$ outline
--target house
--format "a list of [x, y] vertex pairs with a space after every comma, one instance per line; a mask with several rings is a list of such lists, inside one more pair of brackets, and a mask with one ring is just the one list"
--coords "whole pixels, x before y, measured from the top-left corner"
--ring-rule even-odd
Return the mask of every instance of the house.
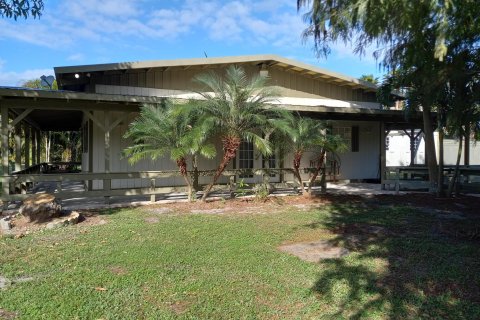
[[[335, 158], [330, 155], [326, 165], [330, 178], [345, 180], [380, 180], [385, 166], [385, 133], [393, 129], [410, 129], [421, 128], [421, 117], [417, 114], [407, 122], [400, 110], [383, 110], [376, 100], [376, 86], [354, 78], [274, 55], [247, 56], [149, 61], [58, 67], [54, 68], [60, 91], [30, 90], [20, 88], [0, 88], [0, 101], [2, 124], [2, 150], [8, 150], [8, 136], [16, 132], [14, 127], [22, 125], [27, 128], [25, 137], [15, 137], [23, 140], [28, 150], [23, 168], [39, 164], [39, 132], [49, 130], [82, 130], [83, 136], [82, 173], [55, 177], [56, 181], [77, 180], [88, 181], [85, 195], [125, 195], [158, 193], [183, 185], [182, 178], [164, 171], [176, 170], [175, 164], [168, 159], [153, 161], [147, 159], [131, 166], [122, 156], [122, 150], [130, 143], [121, 137], [143, 103], [158, 103], [162, 97], [188, 98], [196, 88], [191, 80], [197, 74], [212, 70], [220, 73], [228, 66], [234, 64], [242, 67], [251, 75], [258, 73], [267, 74], [271, 85], [277, 87], [280, 96], [275, 103], [282, 108], [318, 119], [329, 121], [333, 133], [341, 135], [346, 141], [349, 149]], [[265, 162], [251, 143], [244, 142], [229, 169], [261, 168]], [[8, 174], [8, 151], [2, 154], [4, 198], [13, 199], [15, 195], [8, 195], [8, 183], [24, 181], [52, 181], [53, 176], [46, 177], [35, 173], [28, 175], [24, 172], [14, 175]], [[288, 154], [283, 157], [270, 158], [270, 165], [277, 167], [291, 167], [292, 155]], [[220, 153], [216, 159], [208, 160], [202, 159], [198, 167], [203, 170], [214, 169], [219, 160]], [[293, 181], [293, 176], [288, 173], [272, 176], [270, 182]], [[312, 167], [316, 158], [312, 153], [304, 157], [303, 167]], [[260, 181], [262, 176], [251, 175], [243, 177], [247, 183]], [[211, 177], [202, 177], [199, 183], [206, 183]], [[228, 183], [228, 177], [223, 177], [221, 183]]]

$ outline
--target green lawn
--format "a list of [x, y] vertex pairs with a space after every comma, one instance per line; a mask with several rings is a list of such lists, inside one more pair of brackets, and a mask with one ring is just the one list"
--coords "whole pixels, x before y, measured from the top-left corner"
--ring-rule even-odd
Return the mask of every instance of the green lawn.
[[[0, 239], [0, 274], [8, 278], [33, 277], [33, 281], [16, 283], [5, 290], [0, 290], [0, 310], [17, 313], [19, 319], [167, 319], [171, 318], [200, 319], [354, 319], [428, 318], [479, 319], [480, 315], [480, 248], [478, 238], [465, 236], [444, 229], [460, 230], [478, 223], [478, 219], [450, 220], [407, 207], [383, 205], [376, 202], [349, 202], [344, 200], [306, 210], [275, 203], [260, 207], [256, 214], [230, 213], [219, 215], [197, 214], [154, 214], [142, 208], [103, 212], [102, 217], [108, 223], [101, 225], [80, 225], [29, 235], [20, 239]], [[318, 264], [306, 262], [277, 250], [281, 243], [326, 239], [350, 249], [351, 253], [342, 259], [325, 260]]]

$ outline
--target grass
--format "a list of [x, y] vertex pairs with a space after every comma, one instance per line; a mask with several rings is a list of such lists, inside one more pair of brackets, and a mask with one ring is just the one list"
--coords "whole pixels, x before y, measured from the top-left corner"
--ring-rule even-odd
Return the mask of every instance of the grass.
[[[107, 224], [92, 226], [79, 225], [30, 235], [20, 239], [0, 239], [0, 274], [8, 278], [33, 277], [31, 282], [19, 282], [0, 292], [0, 309], [15, 313], [22, 319], [256, 319], [360, 319], [427, 318], [480, 319], [480, 250], [478, 241], [459, 237], [442, 231], [445, 227], [460, 228], [473, 222], [468, 220], [455, 220], [454, 224], [440, 225], [443, 221], [435, 215], [407, 207], [395, 207], [354, 202], [325, 206], [306, 211], [286, 206], [271, 206], [266, 214], [236, 214], [212, 215], [172, 214], [154, 215], [141, 208], [102, 212]], [[317, 264], [305, 262], [275, 249], [282, 243], [326, 239], [350, 249], [351, 253], [342, 259], [325, 260]], [[159, 220], [148, 223], [145, 219], [154, 216]]]

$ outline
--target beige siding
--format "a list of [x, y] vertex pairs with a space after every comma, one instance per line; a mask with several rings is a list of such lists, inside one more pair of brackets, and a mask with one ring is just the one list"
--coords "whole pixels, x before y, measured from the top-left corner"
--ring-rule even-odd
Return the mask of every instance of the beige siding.
[[[379, 162], [379, 124], [375, 122], [358, 122], [336, 121], [331, 125], [345, 127], [355, 125], [359, 125], [359, 152], [346, 151], [340, 155], [341, 163], [339, 179], [373, 179], [378, 178]], [[131, 166], [121, 153], [131, 142], [122, 137], [136, 115], [132, 113], [129, 118], [111, 131], [111, 150], [110, 172], [124, 172], [170, 170], [178, 170], [175, 164], [168, 156], [154, 161], [150, 160], [143, 160]], [[93, 125], [93, 140], [97, 142], [93, 145], [93, 172], [105, 172], [105, 156], [104, 133], [97, 125]], [[112, 188], [131, 188], [148, 187], [151, 182], [147, 179], [117, 179], [112, 181]], [[199, 170], [211, 170], [215, 169], [222, 157], [221, 143], [217, 139], [216, 144], [218, 155], [213, 159], [199, 158]], [[156, 183], [157, 187], [166, 186], [184, 186], [184, 180], [180, 177], [157, 179]], [[310, 167], [310, 162], [316, 155], [312, 153], [306, 153], [302, 160], [301, 167]], [[293, 159], [292, 154], [287, 154], [284, 159], [284, 167], [291, 167]], [[255, 150], [255, 168], [261, 168], [261, 155]], [[88, 170], [88, 153], [83, 153], [82, 162], [84, 170]], [[105, 121], [103, 112], [95, 112], [94, 116], [101, 122]], [[95, 181], [93, 185], [94, 189], [102, 189], [103, 181]], [[122, 115], [119, 113], [111, 113], [110, 124]], [[211, 177], [200, 177], [200, 184], [206, 184], [211, 181]], [[294, 181], [292, 174], [285, 174], [285, 181]], [[256, 176], [253, 180], [248, 180], [247, 183], [260, 182], [261, 178]], [[220, 183], [226, 183], [228, 178], [221, 178]], [[309, 174], [302, 174], [304, 179], [308, 179]], [[227, 168], [233, 168], [232, 162]], [[238, 159], [236, 159], [237, 165], [238, 169]], [[189, 161], [190, 169], [192, 163]]]
[[[274, 66], [269, 68], [270, 80], [270, 84], [280, 88], [282, 95], [286, 95], [294, 97], [319, 98], [327, 98], [352, 101], [376, 101], [375, 93], [367, 92], [362, 89], [357, 89], [347, 86], [341, 86], [333, 82], [329, 82], [322, 78], [315, 79], [308, 75], [300, 74], [298, 72], [281, 69]], [[182, 68], [173, 68], [165, 70], [157, 68], [146, 70], [137, 70], [125, 72], [110, 71], [102, 75], [96, 75], [91, 78], [91, 85], [99, 84], [121, 86], [142, 87], [162, 89], [185, 90], [200, 89], [192, 82], [192, 78], [197, 74], [205, 72], [205, 70], [196, 68], [192, 68], [185, 70]], [[249, 66], [244, 68], [250, 76], [258, 73], [259, 68], [256, 66]], [[220, 72], [225, 69], [218, 68], [214, 71]]]

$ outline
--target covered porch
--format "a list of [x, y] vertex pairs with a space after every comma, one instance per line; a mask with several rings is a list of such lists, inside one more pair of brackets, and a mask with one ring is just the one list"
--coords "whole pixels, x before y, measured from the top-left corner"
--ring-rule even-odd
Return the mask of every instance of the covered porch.
[[[6, 205], [9, 201], [22, 200], [30, 195], [17, 186], [28, 186], [30, 192], [41, 189], [31, 187], [43, 184], [61, 200], [77, 198], [102, 198], [109, 203], [111, 197], [146, 197], [151, 201], [156, 201], [164, 194], [183, 192], [184, 186], [159, 184], [157, 183], [179, 175], [176, 170], [113, 170], [113, 162], [118, 155], [112, 153], [112, 134], [119, 125], [125, 125], [130, 116], [138, 112], [141, 105], [147, 103], [160, 103], [163, 98], [150, 96], [136, 96], [22, 89], [0, 88], [2, 164], [3, 173], [1, 177], [2, 187], [1, 198]], [[369, 126], [368, 139], [376, 140], [374, 149], [378, 156], [378, 176], [377, 181], [384, 185], [386, 179], [385, 152], [385, 134], [392, 128], [401, 128], [416, 129], [421, 128], [421, 118], [418, 113], [406, 121], [402, 111], [359, 108], [312, 106], [280, 105], [282, 108], [321, 120], [371, 123], [376, 125]], [[40, 142], [41, 132], [67, 130], [72, 131], [82, 130], [84, 134], [83, 145], [87, 158], [83, 159], [84, 166], [75, 173], [57, 172], [43, 173], [40, 167], [48, 165], [40, 161]], [[237, 187], [237, 176], [242, 173], [259, 176], [261, 182], [277, 188], [288, 187], [295, 188], [284, 176], [291, 173], [289, 166], [281, 158], [275, 168], [229, 169], [225, 171], [223, 185], [217, 187], [232, 193]], [[101, 170], [94, 170], [93, 148], [98, 141], [94, 141], [93, 129], [100, 133], [102, 149]], [[137, 185], [133, 183], [127, 187], [112, 186], [112, 180], [141, 180], [143, 184]], [[213, 176], [213, 170], [199, 171], [200, 176]], [[273, 174], [281, 177], [277, 185], [269, 180]], [[9, 157], [12, 158], [12, 151], [15, 155], [14, 166], [9, 165]], [[10, 150], [10, 139], [14, 137], [14, 151]], [[320, 183], [325, 188], [325, 168]], [[23, 128], [24, 134], [17, 134], [19, 128]], [[305, 164], [304, 171], [308, 174], [309, 166]], [[358, 163], [358, 170], [362, 170], [362, 163]], [[24, 158], [20, 151], [24, 145]], [[74, 184], [75, 188], [67, 187]]]

